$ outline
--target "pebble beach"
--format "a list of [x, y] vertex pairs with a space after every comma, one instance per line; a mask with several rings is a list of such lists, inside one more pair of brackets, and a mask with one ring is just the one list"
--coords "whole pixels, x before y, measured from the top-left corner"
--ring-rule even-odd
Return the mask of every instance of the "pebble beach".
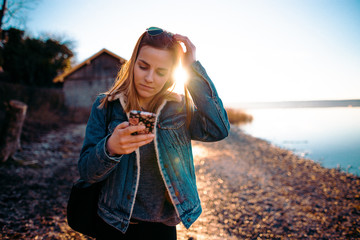
[[203, 203], [204, 212], [199, 219], [189, 231], [179, 227], [180, 239], [236, 239], [360, 239], [360, 177], [340, 172], [334, 169], [326, 169], [311, 160], [298, 157], [290, 151], [276, 147], [265, 141], [245, 134], [237, 128], [233, 127], [230, 136], [223, 141], [212, 143], [202, 143], [194, 142], [194, 150], [198, 175], [198, 183], [200, 195]]
[[[203, 213], [190, 229], [185, 229], [182, 224], [177, 227], [179, 240], [248, 239], [360, 239], [360, 178], [334, 169], [326, 169], [311, 160], [298, 157], [290, 151], [278, 148], [265, 141], [245, 134], [238, 127], [232, 127], [230, 136], [223, 141], [212, 143], [193, 142], [193, 148], [199, 193], [202, 201]], [[0, 165], [0, 183], [2, 187], [0, 191], [0, 239], [91, 239], [70, 229], [66, 222], [66, 205], [72, 182], [78, 178], [77, 167], [77, 160], [84, 136], [85, 125], [68, 125], [44, 135], [35, 141], [24, 142], [21, 150], [15, 154], [14, 159]]]

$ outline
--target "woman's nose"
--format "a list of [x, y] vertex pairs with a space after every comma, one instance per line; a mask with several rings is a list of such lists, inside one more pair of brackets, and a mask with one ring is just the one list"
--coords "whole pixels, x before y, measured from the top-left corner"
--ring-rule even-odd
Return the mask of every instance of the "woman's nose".
[[145, 79], [145, 81], [148, 82], [153, 82], [153, 73], [154, 72], [150, 71], [146, 74]]

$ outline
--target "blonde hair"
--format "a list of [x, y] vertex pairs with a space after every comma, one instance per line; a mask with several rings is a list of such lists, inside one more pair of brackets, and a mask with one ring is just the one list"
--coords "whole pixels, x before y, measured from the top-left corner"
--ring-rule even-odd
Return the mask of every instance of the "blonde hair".
[[[131, 58], [122, 66], [112, 87], [108, 91], [104, 93], [106, 95], [101, 101], [99, 108], [106, 107], [109, 100], [121, 93], [125, 95], [126, 99], [124, 109], [125, 113], [131, 110], [142, 110], [138, 100], [138, 96], [134, 82], [134, 68], [139, 52], [143, 46], [150, 46], [158, 49], [169, 50], [173, 54], [174, 66], [176, 66], [180, 58], [179, 54], [181, 49], [180, 45], [173, 39], [173, 35], [170, 33], [165, 31], [157, 36], [152, 36], [146, 32], [143, 33], [138, 40], [134, 48]], [[172, 92], [174, 85], [174, 78], [172, 75], [158, 94], [156, 94], [150, 102], [148, 111], [155, 112], [160, 105]]]

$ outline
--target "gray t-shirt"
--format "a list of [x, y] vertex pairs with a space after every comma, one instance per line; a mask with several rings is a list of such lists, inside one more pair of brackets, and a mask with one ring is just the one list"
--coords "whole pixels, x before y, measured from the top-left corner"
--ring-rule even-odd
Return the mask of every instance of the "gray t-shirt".
[[134, 219], [151, 222], [160, 222], [169, 226], [174, 226], [181, 222], [177, 215], [171, 200], [166, 198], [167, 191], [159, 169], [156, 156], [153, 142], [140, 147], [140, 179], [134, 207], [132, 217]]

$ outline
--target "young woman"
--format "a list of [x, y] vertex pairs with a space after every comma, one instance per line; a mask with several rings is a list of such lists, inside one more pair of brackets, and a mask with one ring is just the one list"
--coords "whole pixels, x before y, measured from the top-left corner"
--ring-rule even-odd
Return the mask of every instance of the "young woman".
[[[107, 93], [99, 95], [93, 106], [86, 130], [86, 135], [78, 164], [81, 179], [88, 183], [103, 182], [98, 207], [98, 222], [96, 230], [98, 239], [176, 239], [176, 225], [182, 222], [187, 229], [194, 223], [202, 211], [197, 190], [191, 144], [191, 140], [208, 141], [217, 141], [227, 137], [230, 127], [226, 113], [213, 83], [200, 63], [196, 60], [195, 47], [187, 37], [165, 31], [159, 28], [151, 27], [140, 36], [130, 59], [120, 71], [113, 87]], [[155, 128], [153, 133], [132, 135], [144, 129], [144, 126], [130, 126], [128, 121], [130, 110], [140, 110], [156, 113]], [[180, 58], [189, 75], [186, 87], [192, 98], [172, 92], [174, 83], [173, 72]], [[186, 53], [181, 50], [180, 41], [186, 46]], [[111, 116], [107, 119], [110, 110]]]

